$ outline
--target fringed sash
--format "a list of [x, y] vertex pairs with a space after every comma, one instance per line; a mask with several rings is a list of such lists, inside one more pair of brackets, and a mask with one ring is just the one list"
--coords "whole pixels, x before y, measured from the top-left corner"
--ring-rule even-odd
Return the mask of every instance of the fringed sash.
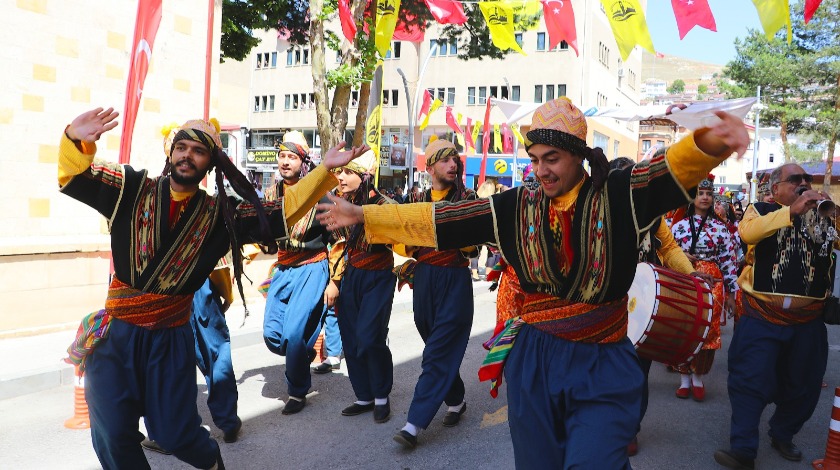
[[190, 318], [193, 294], [183, 295], [169, 295], [148, 293], [132, 288], [114, 276], [109, 287], [105, 308], [87, 315], [82, 320], [76, 338], [68, 349], [68, 357], [66, 361], [79, 366], [80, 373], [84, 371], [87, 358], [101, 340], [107, 338], [111, 319], [116, 318], [131, 324], [152, 330], [181, 326], [187, 323]]
[[505, 326], [500, 332], [483, 345], [489, 351], [479, 370], [479, 381], [491, 381], [491, 396], [496, 397], [503, 378], [504, 365], [515, 342], [516, 337], [524, 324], [528, 324], [540, 330], [565, 340], [589, 343], [615, 343], [626, 336], [627, 326], [627, 297], [612, 302], [601, 304], [574, 303], [546, 294], [526, 293], [522, 315], [505, 321]]
[[816, 300], [806, 305], [797, 307], [789, 306], [786, 309], [783, 304], [786, 297], [782, 296], [774, 296], [770, 302], [763, 301], [744, 291], [743, 296], [744, 316], [763, 319], [771, 323], [778, 325], [792, 325], [805, 323], [818, 319], [823, 313], [825, 304], [825, 300]]

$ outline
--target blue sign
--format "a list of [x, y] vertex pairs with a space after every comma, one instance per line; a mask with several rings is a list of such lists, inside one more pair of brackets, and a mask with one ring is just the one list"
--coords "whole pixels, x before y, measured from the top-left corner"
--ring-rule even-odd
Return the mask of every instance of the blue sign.
[[[514, 157], [505, 157], [488, 155], [486, 170], [486, 176], [491, 177], [513, 177]], [[465, 171], [468, 176], [480, 175], [481, 156], [469, 156], [466, 161], [466, 166]], [[524, 158], [519, 158], [517, 164], [519, 171], [517, 175], [517, 181], [521, 180], [522, 171], [530, 161]]]

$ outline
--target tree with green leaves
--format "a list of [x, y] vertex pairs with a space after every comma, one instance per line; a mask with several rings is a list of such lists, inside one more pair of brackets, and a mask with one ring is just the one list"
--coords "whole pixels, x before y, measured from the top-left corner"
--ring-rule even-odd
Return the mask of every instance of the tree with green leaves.
[[673, 94], [680, 94], [684, 92], [685, 88], [685, 82], [681, 79], [675, 79], [672, 83], [667, 89], [668, 93]]
[[706, 84], [699, 84], [697, 90], [698, 94], [700, 95], [704, 95], [708, 93], [708, 85]]

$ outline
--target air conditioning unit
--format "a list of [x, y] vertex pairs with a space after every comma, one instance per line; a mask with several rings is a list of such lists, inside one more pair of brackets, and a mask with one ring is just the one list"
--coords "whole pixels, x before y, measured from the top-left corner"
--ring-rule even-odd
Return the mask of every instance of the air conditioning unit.
[[617, 71], [617, 76], [619, 77], [623, 77], [625, 74], [625, 72], [623, 68], [619, 68]]

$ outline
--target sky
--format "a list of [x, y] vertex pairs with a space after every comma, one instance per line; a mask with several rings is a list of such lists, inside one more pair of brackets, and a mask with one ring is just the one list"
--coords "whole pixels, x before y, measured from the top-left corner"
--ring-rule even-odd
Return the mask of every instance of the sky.
[[646, 18], [655, 49], [661, 53], [713, 64], [724, 65], [735, 57], [734, 40], [746, 37], [748, 28], [761, 30], [758, 14], [751, 0], [708, 0], [717, 25], [717, 32], [712, 32], [698, 26], [694, 27], [681, 41], [670, 0], [648, 0]]

